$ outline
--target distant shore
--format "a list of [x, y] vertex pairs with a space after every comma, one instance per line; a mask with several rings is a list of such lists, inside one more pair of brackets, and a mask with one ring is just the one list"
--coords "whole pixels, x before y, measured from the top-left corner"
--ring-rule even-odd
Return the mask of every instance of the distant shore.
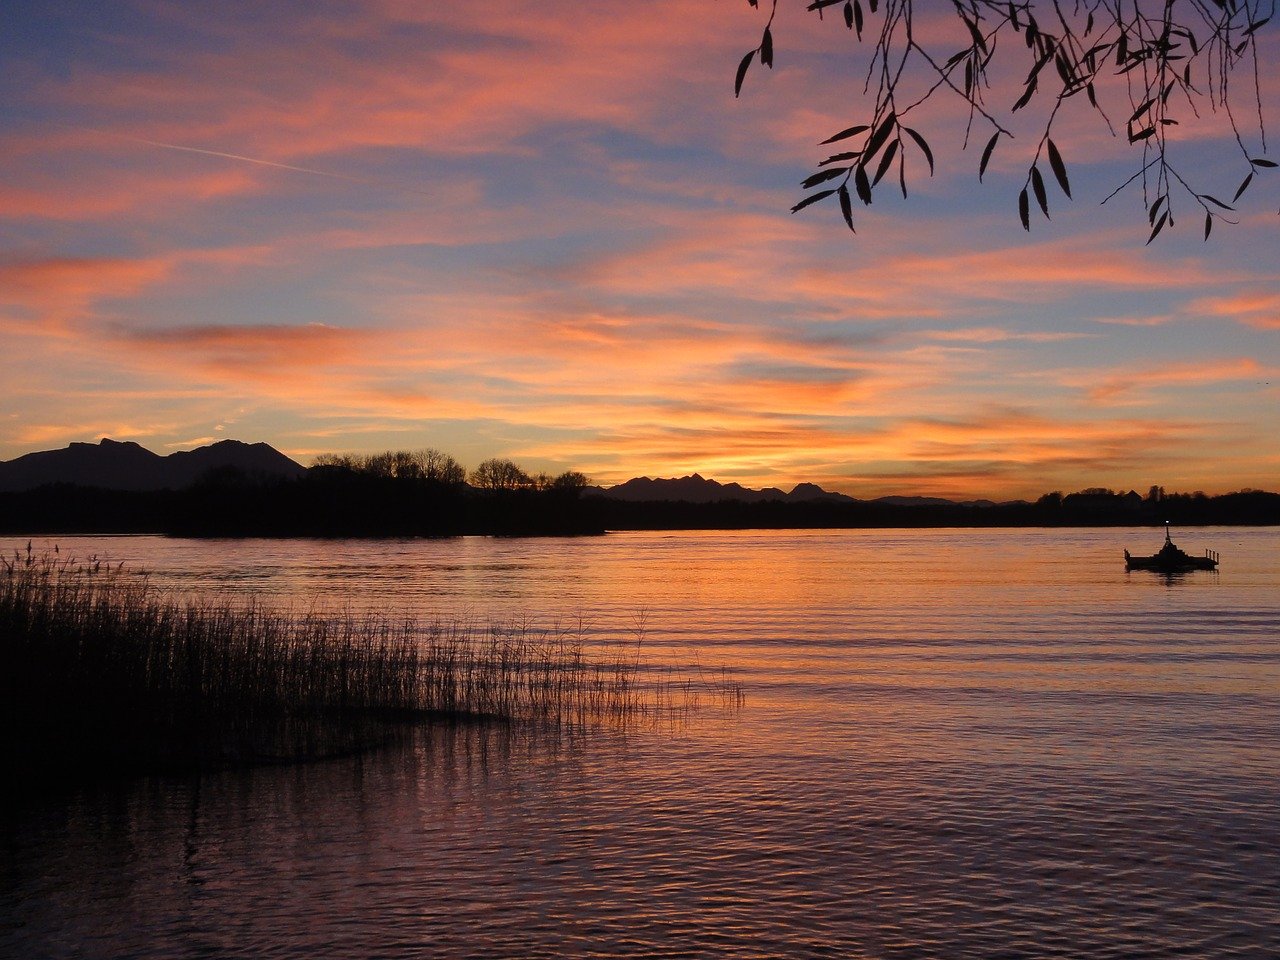
[[484, 490], [412, 479], [312, 473], [298, 479], [257, 481], [240, 478], [199, 484], [180, 490], [141, 491], [111, 490], [60, 484], [0, 495], [0, 533], [9, 535], [148, 534], [194, 537], [328, 537], [575, 536], [627, 530], [1145, 526], [1280, 525], [1280, 493], [1245, 491], [1215, 496], [1162, 492], [1147, 496], [1098, 490], [1069, 494], [1050, 493], [1033, 502], [963, 504], [944, 501], [904, 502], [841, 500], [721, 499], [709, 502], [624, 500], [591, 491], [551, 489]]

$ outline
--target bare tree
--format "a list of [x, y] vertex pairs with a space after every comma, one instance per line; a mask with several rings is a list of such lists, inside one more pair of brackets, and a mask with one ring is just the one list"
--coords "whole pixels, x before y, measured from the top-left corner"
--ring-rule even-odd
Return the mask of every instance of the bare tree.
[[[1046, 218], [1049, 214], [1048, 177], [1070, 198], [1071, 190], [1066, 161], [1052, 135], [1064, 109], [1079, 105], [1096, 113], [1116, 137], [1123, 135], [1142, 155], [1135, 173], [1102, 201], [1134, 185], [1140, 186], [1150, 230], [1148, 243], [1174, 221], [1175, 202], [1191, 201], [1202, 215], [1206, 240], [1216, 220], [1231, 221], [1231, 213], [1258, 173], [1277, 165], [1267, 157], [1260, 87], [1257, 35], [1274, 14], [1274, 0], [938, 0], [927, 5], [901, 0], [806, 0], [807, 10], [821, 17], [828, 13], [860, 42], [868, 37], [863, 116], [821, 142], [835, 150], [801, 186], [815, 190], [794, 205], [792, 212], [834, 197], [850, 230], [854, 229], [854, 199], [869, 205], [877, 188], [893, 180], [907, 196], [907, 153], [917, 153], [933, 174], [935, 158], [924, 132], [912, 125], [912, 114], [934, 97], [952, 97], [967, 117], [963, 144], [984, 142], [977, 169], [980, 181], [1001, 140], [1012, 137], [1010, 115], [1021, 110], [1040, 111], [1039, 140], [1017, 200], [1021, 225], [1029, 231], [1033, 201]], [[1227, 200], [1206, 192], [1175, 161], [1170, 131], [1184, 119], [1216, 111], [1225, 116], [1239, 152], [1240, 185]], [[741, 59], [734, 82], [737, 96], [753, 62], [772, 66], [778, 0], [769, 0], [769, 15], [760, 44]], [[951, 29], [942, 40], [935, 24], [926, 43], [914, 26], [924, 11], [944, 13]], [[1028, 71], [1012, 90], [999, 87], [992, 64], [999, 55], [1000, 76], [1012, 75], [1008, 61], [1022, 60]], [[1235, 87], [1246, 84], [1247, 123]]]
[[368, 476], [415, 480], [425, 480], [449, 486], [461, 485], [466, 479], [466, 469], [451, 456], [433, 448], [414, 451], [387, 451], [382, 453], [365, 455], [349, 455], [323, 454], [316, 456], [314, 466], [340, 469]]
[[570, 470], [562, 473], [551, 479], [549, 489], [561, 493], [577, 495], [591, 483], [590, 478], [581, 472]]
[[529, 488], [533, 481], [525, 471], [509, 459], [493, 458], [482, 462], [472, 471], [470, 482], [478, 488], [489, 491], [505, 491]]
[[[425, 481], [446, 486], [460, 486], [468, 480], [466, 469], [450, 455], [432, 448], [413, 451], [388, 451], [376, 454], [321, 454], [315, 458], [313, 466], [375, 477]], [[577, 471], [569, 471], [553, 476], [542, 472], [533, 477], [510, 459], [494, 458], [481, 462], [468, 477], [475, 487], [489, 491], [532, 490], [577, 494], [590, 483], [589, 478]]]
[[466, 476], [465, 468], [451, 456], [433, 448], [429, 448], [419, 452], [421, 467], [425, 479], [449, 486], [458, 486], [465, 482]]

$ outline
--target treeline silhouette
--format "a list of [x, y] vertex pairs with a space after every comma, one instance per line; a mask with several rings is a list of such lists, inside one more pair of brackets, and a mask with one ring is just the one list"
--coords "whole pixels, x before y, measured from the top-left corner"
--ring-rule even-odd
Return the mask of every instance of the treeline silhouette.
[[607, 529], [708, 529], [865, 528], [1117, 526], [1161, 525], [1167, 521], [1180, 526], [1209, 525], [1280, 525], [1280, 494], [1248, 490], [1211, 497], [1201, 492], [1164, 494], [1148, 499], [1134, 494], [1095, 489], [1071, 494], [1049, 493], [1033, 503], [1021, 501], [990, 505], [817, 500], [797, 502], [769, 501], [754, 503], [729, 500], [707, 503], [671, 502], [624, 502], [593, 499], [588, 502]]
[[583, 534], [604, 532], [597, 519], [578, 502], [589, 479], [574, 470], [554, 476], [528, 473], [509, 459], [487, 459], [469, 473], [452, 456], [433, 450], [391, 452], [368, 456], [322, 455], [303, 477], [295, 480], [249, 474], [230, 468], [211, 471], [191, 486], [179, 490], [125, 491], [57, 483], [26, 491], [0, 494], [0, 531], [12, 533], [154, 533], [198, 537], [369, 536], [380, 537], [417, 536]]
[[531, 474], [509, 459], [488, 459], [469, 472], [451, 456], [431, 450], [360, 456], [322, 455], [301, 479], [287, 480], [249, 475], [233, 469], [212, 471], [187, 489], [152, 492], [108, 490], [62, 483], [0, 496], [0, 532], [13, 534], [148, 533], [188, 536], [446, 537], [464, 535], [582, 535], [614, 530], [676, 529], [1061, 526], [1198, 525], [1280, 525], [1280, 494], [1250, 489], [1213, 497], [1202, 493], [1170, 493], [1152, 486], [1145, 495], [1094, 488], [1068, 494], [1052, 492], [1036, 500], [989, 505], [842, 500], [682, 502], [678, 501], [624, 502], [588, 489], [589, 478], [574, 470], [557, 475]]

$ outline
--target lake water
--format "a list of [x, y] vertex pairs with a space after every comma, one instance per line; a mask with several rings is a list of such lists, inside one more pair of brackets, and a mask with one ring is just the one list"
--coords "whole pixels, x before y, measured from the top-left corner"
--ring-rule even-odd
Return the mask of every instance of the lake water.
[[579, 539], [408, 541], [190, 541], [155, 538], [59, 538], [61, 551], [123, 560], [169, 590], [257, 594], [279, 604], [411, 612], [428, 618], [582, 624], [587, 635], [639, 645], [649, 664], [730, 669], [747, 693], [740, 711], [710, 701], [686, 722], [573, 734], [479, 726], [425, 729], [410, 742], [345, 760], [181, 778], [149, 778], [39, 795], [11, 788], [0, 889], [0, 957], [558, 957], [562, 956], [934, 958], [1280, 957], [1280, 529], [1190, 529], [1174, 537], [1190, 553], [1218, 549], [1222, 569], [1171, 578], [1124, 570], [1121, 552], [1154, 553], [1163, 535], [1150, 529], [631, 533]]

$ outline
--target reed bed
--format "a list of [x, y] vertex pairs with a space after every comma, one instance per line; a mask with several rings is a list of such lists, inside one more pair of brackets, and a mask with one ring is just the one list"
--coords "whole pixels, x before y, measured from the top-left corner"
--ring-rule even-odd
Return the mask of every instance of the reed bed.
[[687, 714], [708, 694], [731, 707], [741, 704], [741, 689], [728, 675], [692, 678], [645, 666], [638, 643], [594, 644], [578, 629], [537, 629], [527, 624], [490, 625], [422, 623], [410, 618], [274, 610], [260, 602], [172, 598], [120, 566], [36, 556], [29, 550], [0, 561], [0, 687], [7, 752], [18, 764], [199, 765], [317, 757], [359, 749], [417, 721], [476, 719], [576, 726]]

